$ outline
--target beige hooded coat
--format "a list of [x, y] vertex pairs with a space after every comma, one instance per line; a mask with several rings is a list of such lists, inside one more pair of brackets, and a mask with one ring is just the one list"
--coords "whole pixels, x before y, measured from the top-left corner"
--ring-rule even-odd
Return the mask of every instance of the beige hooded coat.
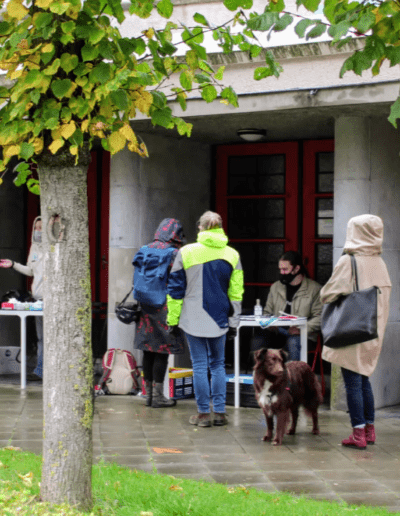
[[360, 290], [373, 286], [378, 286], [381, 292], [378, 296], [378, 338], [370, 341], [335, 349], [324, 346], [322, 356], [324, 360], [366, 376], [370, 376], [376, 367], [380, 354], [389, 313], [389, 301], [391, 289], [391, 283], [386, 265], [381, 257], [383, 236], [383, 222], [379, 217], [367, 214], [354, 217], [348, 221], [346, 240], [344, 248], [344, 254], [339, 260], [328, 282], [321, 290], [320, 296], [323, 303], [329, 303], [335, 300], [341, 295], [347, 295], [353, 291], [353, 287], [350, 254], [354, 255], [356, 259], [359, 285]]

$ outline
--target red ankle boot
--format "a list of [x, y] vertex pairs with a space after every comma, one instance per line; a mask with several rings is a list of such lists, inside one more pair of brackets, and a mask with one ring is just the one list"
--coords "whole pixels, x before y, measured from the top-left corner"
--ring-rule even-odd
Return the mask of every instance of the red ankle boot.
[[376, 438], [375, 429], [373, 424], [369, 424], [367, 423], [365, 427], [366, 438], [367, 444], [371, 444], [369, 445], [375, 444]]
[[342, 441], [342, 446], [353, 447], [362, 450], [366, 449], [367, 445], [365, 430], [365, 428], [353, 428], [353, 434], [349, 436], [349, 438]]

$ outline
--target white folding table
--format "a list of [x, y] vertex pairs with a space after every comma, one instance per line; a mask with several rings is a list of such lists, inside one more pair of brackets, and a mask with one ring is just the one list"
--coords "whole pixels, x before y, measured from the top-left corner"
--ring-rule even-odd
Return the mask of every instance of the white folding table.
[[[237, 334], [234, 340], [234, 407], [239, 408], [240, 404], [239, 400], [240, 386], [240, 328], [247, 327], [261, 327], [259, 320], [267, 319], [266, 317], [256, 316], [244, 316], [240, 318], [240, 325], [239, 323]], [[300, 330], [300, 334], [301, 354], [300, 359], [305, 362], [307, 362], [307, 355], [308, 351], [307, 346], [307, 318], [290, 319], [278, 319], [271, 323], [269, 327], [275, 326], [286, 327], [298, 327]], [[262, 331], [268, 331], [266, 328]]]
[[0, 316], [16, 316], [20, 318], [20, 332], [21, 354], [21, 389], [26, 389], [26, 318], [32, 316], [43, 316], [43, 310], [8, 310], [2, 309], [0, 312]]

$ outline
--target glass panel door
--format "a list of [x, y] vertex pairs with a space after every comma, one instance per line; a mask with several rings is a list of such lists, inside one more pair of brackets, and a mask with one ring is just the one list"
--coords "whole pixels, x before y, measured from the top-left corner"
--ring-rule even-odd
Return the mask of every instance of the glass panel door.
[[303, 256], [311, 277], [321, 284], [325, 284], [332, 272], [333, 203], [334, 153], [334, 140], [318, 140], [316, 141], [305, 141], [304, 146], [303, 183]]
[[241, 256], [244, 271], [245, 283], [244, 310], [251, 311], [258, 297], [265, 305], [270, 285], [278, 279], [278, 260], [285, 250], [298, 250], [298, 145], [295, 141], [283, 143], [251, 144], [218, 147], [217, 152], [216, 210], [221, 214], [231, 245], [238, 250]]

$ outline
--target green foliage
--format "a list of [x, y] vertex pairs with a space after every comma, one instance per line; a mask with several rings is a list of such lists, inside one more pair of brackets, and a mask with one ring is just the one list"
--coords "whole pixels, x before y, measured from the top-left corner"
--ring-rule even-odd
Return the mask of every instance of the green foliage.
[[[0, 87], [0, 147], [3, 152], [0, 168], [2, 172], [14, 156], [25, 162], [35, 162], [42, 152], [55, 154], [66, 147], [77, 161], [81, 146], [100, 138], [103, 147], [113, 154], [125, 148], [144, 156], [148, 155], [144, 143], [139, 143], [128, 122], [139, 112], [150, 117], [153, 123], [169, 129], [175, 127], [179, 134], [190, 135], [191, 126], [172, 114], [172, 109], [167, 106], [167, 100], [176, 100], [185, 111], [187, 94], [196, 89], [207, 103], [220, 98], [223, 102], [237, 104], [237, 97], [233, 90], [218, 82], [223, 78], [223, 68], [215, 71], [209, 63], [204, 41], [205, 31], [210, 31], [208, 21], [200, 12], [194, 15], [196, 26], [183, 27], [182, 38], [188, 49], [183, 59], [175, 57], [177, 47], [173, 42], [172, 31], [182, 28], [169, 20], [161, 30], [149, 29], [133, 38], [122, 37], [114, 21], [122, 23], [126, 17], [120, 0], [88, 0], [83, 4], [78, 0], [24, 0], [10, 0], [0, 22], [0, 67], [14, 83], [10, 88]], [[131, 0], [129, 11], [132, 15], [146, 18], [154, 11], [168, 20], [173, 14], [172, 0]], [[224, 51], [231, 51], [236, 45], [228, 27], [220, 27], [221, 46]], [[181, 88], [170, 85], [168, 97], [156, 90], [159, 85], [171, 79], [177, 72]], [[29, 189], [37, 192], [37, 185], [26, 169], [18, 175], [16, 185], [29, 181]], [[251, 45], [242, 38], [236, 43], [250, 49]], [[251, 0], [244, 0], [237, 5], [251, 7]]]
[[286, 514], [301, 516], [310, 514], [328, 516], [348, 516], [352, 514], [360, 516], [389, 516], [390, 512], [383, 508], [376, 507], [356, 506], [324, 500], [315, 500], [282, 492], [265, 492], [261, 490], [240, 485], [230, 486], [223, 484], [179, 478], [172, 476], [146, 472], [119, 466], [118, 463], [101, 461], [93, 467], [93, 492], [95, 503], [91, 512], [82, 512], [66, 504], [52, 506], [39, 500], [39, 483], [41, 479], [41, 457], [12, 447], [0, 450], [0, 479], [1, 483], [0, 508], [1, 515], [38, 516], [137, 516], [173, 516], [190, 514], [194, 516], [230, 516], [235, 513], [245, 516], [279, 516]]

